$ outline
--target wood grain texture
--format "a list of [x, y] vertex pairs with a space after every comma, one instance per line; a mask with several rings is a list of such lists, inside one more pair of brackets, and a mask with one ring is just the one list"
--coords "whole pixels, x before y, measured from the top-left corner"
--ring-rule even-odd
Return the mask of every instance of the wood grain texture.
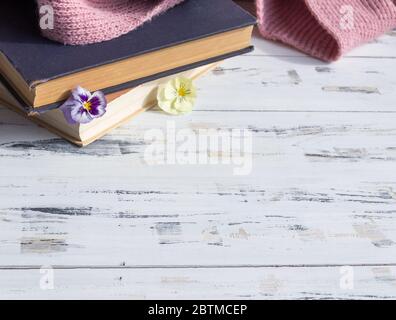
[[[277, 298], [318, 299], [349, 298], [395, 298], [396, 236], [396, 76], [394, 72], [396, 38], [392, 32], [375, 42], [352, 52], [348, 57], [334, 64], [325, 64], [279, 45], [256, 39], [257, 52], [230, 60], [200, 81], [199, 103], [193, 115], [178, 118], [168, 117], [157, 111], [150, 111], [85, 149], [76, 148], [0, 106], [0, 297], [7, 298], [195, 298]], [[253, 133], [252, 174], [245, 176], [233, 176], [233, 165], [147, 165], [144, 155], [149, 143], [144, 137], [149, 128], [166, 128], [170, 121], [176, 121], [176, 128], [197, 131], [201, 129], [248, 129]], [[36, 286], [42, 265], [54, 265], [58, 287], [46, 293]], [[340, 266], [355, 266], [355, 288], [345, 292], [338, 287]], [[222, 153], [224, 160], [231, 155]]]
[[176, 300], [191, 299], [224, 299], [236, 299], [240, 300], [251, 299], [395, 299], [396, 277], [396, 267], [371, 266], [353, 268], [353, 288], [344, 286], [342, 278], [343, 270], [337, 267], [297, 268], [284, 267], [280, 268], [220, 268], [206, 269], [202, 268], [182, 269], [90, 269], [68, 270], [62, 269], [53, 271], [53, 289], [42, 290], [49, 287], [40, 287], [44, 274], [37, 270], [6, 270], [0, 272], [0, 283], [2, 287], [0, 298], [37, 299], [73, 299], [77, 297], [81, 299], [161, 299], [165, 297]]

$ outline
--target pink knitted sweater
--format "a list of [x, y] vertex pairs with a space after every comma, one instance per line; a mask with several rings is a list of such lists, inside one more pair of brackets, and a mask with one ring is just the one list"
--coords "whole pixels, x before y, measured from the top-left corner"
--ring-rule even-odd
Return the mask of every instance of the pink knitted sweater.
[[[249, 0], [256, 1], [260, 32], [265, 38], [280, 41], [292, 46], [306, 53], [326, 61], [336, 60], [349, 50], [363, 43], [374, 39], [391, 28], [396, 27], [396, 0]], [[185, 0], [36, 0], [39, 5], [50, 5], [54, 8], [55, 18], [55, 28], [43, 30], [43, 34], [50, 39], [66, 44], [77, 45], [89, 44], [109, 40], [129, 32], [155, 16]]]
[[43, 35], [51, 39], [65, 44], [74, 45], [85, 45], [109, 40], [130, 32], [155, 16], [167, 10], [184, 0], [37, 0], [39, 6], [48, 5], [52, 6], [55, 16], [53, 29], [46, 29], [42, 31]]
[[396, 26], [396, 0], [257, 0], [257, 13], [259, 20], [259, 28], [262, 35], [266, 38], [283, 42], [317, 58], [327, 61], [336, 60], [349, 50], [361, 44], [372, 40]]

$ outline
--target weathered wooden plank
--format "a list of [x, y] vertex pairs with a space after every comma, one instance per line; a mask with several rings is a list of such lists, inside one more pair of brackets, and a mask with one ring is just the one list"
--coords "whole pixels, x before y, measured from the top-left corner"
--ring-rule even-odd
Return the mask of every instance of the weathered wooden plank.
[[[388, 32], [383, 36], [367, 44], [358, 47], [347, 54], [343, 59], [360, 58], [369, 59], [396, 58], [396, 29]], [[257, 30], [254, 31], [254, 44], [256, 48], [255, 52], [248, 54], [253, 56], [257, 55], [262, 56], [269, 56], [281, 58], [284, 57], [301, 57], [306, 55], [294, 49], [282, 44], [275, 42], [264, 40], [261, 38]]]
[[311, 58], [295, 50], [282, 45], [261, 39], [257, 34], [254, 39], [255, 51], [248, 55], [225, 61], [223, 65], [212, 73], [217, 77], [208, 77], [201, 82], [201, 101], [199, 109], [208, 110], [254, 110], [313, 111], [317, 112], [326, 111], [388, 111], [395, 112], [396, 82], [393, 72], [396, 56], [396, 31], [390, 31], [387, 35], [354, 50], [340, 61], [330, 64]]
[[254, 113], [229, 113], [225, 122], [215, 112], [199, 112], [177, 120], [177, 129], [218, 128], [222, 129], [249, 128], [253, 133], [253, 172], [246, 176], [234, 176], [231, 165], [147, 165], [143, 156], [148, 143], [143, 137], [149, 128], [165, 128], [169, 118], [152, 112], [143, 115], [140, 121], [116, 130], [113, 134], [85, 149], [78, 149], [33, 126], [24, 128], [23, 134], [18, 125], [1, 126], [0, 161], [0, 266], [17, 266], [50, 264], [63, 266], [169, 265], [233, 265], [395, 263], [396, 251], [396, 195], [395, 114], [375, 113], [324, 113], [264, 113], [259, 117]]
[[198, 110], [226, 110], [243, 111], [247, 110], [264, 111], [305, 111], [324, 112], [343, 111], [347, 112], [360, 111], [386, 111], [395, 112], [396, 81], [393, 71], [395, 59], [382, 59], [380, 63], [376, 60], [353, 58], [347, 59], [331, 64], [327, 64], [304, 56], [296, 57], [277, 58], [262, 56], [244, 56], [239, 58], [226, 61], [212, 73], [216, 77], [205, 77], [200, 83], [200, 102]]
[[0, 298], [4, 299], [161, 299], [165, 297], [176, 300], [183, 299], [396, 299], [396, 268], [385, 266], [373, 266], [371, 267], [330, 267], [308, 268], [263, 268], [201, 269], [197, 268], [189, 269], [93, 269], [53, 270], [53, 279], [51, 272], [46, 271], [42, 273], [38, 270], [0, 270]]

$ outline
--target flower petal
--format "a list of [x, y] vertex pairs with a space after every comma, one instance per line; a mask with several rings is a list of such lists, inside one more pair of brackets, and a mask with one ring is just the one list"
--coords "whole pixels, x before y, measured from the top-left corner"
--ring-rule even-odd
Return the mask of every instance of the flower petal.
[[179, 77], [177, 77], [173, 79], [172, 78], [171, 83], [172, 87], [176, 90], [178, 90], [181, 86], [182, 79]]
[[190, 90], [190, 94], [187, 96], [190, 98], [196, 99], [197, 97], [197, 91], [196, 87], [192, 84], [192, 86], [188, 89]]
[[193, 85], [192, 84], [192, 80], [187, 78], [179, 78], [179, 86], [182, 86], [186, 88], [187, 89], [191, 89]]
[[73, 96], [72, 96], [59, 108], [63, 113], [66, 120], [69, 124], [74, 125], [78, 123], [73, 119], [71, 115], [71, 111], [72, 109], [81, 107], [81, 102], [75, 100]]
[[183, 100], [183, 101], [175, 103], [174, 106], [175, 111], [179, 114], [182, 114], [189, 113], [193, 110], [194, 104], [191, 100]]
[[91, 93], [85, 89], [79, 86], [78, 86], [73, 90], [72, 95], [72, 97], [76, 100], [83, 103], [84, 102], [88, 102], [91, 97]]
[[172, 100], [176, 97], [175, 96], [169, 97], [167, 97], [166, 92], [165, 92], [167, 88], [167, 86], [163, 85], [158, 88], [157, 98], [159, 101], [166, 100]]
[[160, 102], [159, 101], [159, 106], [163, 111], [168, 113], [175, 114], [173, 111], [174, 110], [173, 107], [174, 100], [164, 100]]
[[163, 95], [164, 99], [175, 99], [177, 96], [177, 88], [170, 84], [169, 84], [163, 87]]
[[85, 124], [86, 124], [92, 121], [93, 119], [87, 110], [85, 110], [82, 106], [80, 107], [76, 107], [71, 109], [70, 113], [71, 117], [76, 123]]
[[93, 94], [92, 95], [89, 101], [91, 104], [91, 109], [89, 112], [91, 117], [96, 118], [102, 117], [106, 112], [107, 102], [105, 96], [101, 91], [98, 91]]

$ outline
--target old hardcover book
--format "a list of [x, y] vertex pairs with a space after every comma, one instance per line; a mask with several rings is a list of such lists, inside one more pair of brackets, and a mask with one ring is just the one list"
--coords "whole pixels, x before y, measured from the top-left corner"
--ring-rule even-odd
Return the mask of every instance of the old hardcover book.
[[215, 62], [252, 50], [251, 43], [251, 35], [256, 19], [237, 5], [231, 0], [188, 0], [133, 31], [119, 38], [102, 43], [84, 46], [66, 46], [49, 40], [41, 36], [38, 25], [37, 9], [33, 0], [0, 1], [0, 73], [31, 109], [42, 108], [46, 110], [57, 107], [70, 95], [70, 90], [79, 85], [92, 92], [100, 90], [107, 94], [135, 87], [143, 83]]
[[[88, 124], [84, 124], [72, 125], [68, 124], [63, 114], [59, 109], [51, 110], [41, 113], [29, 114], [26, 110], [26, 106], [10, 85], [0, 81], [0, 104], [4, 105], [23, 115], [52, 132], [79, 146], [85, 146], [100, 138], [113, 129], [123, 124], [139, 114], [155, 106], [157, 102], [156, 98], [159, 85], [170, 80], [173, 76], [166, 77], [151, 81], [129, 90], [124, 90], [105, 96], [108, 102], [107, 111], [105, 115]], [[179, 76], [195, 79], [203, 75], [216, 67], [217, 63], [214, 63], [176, 74]]]

